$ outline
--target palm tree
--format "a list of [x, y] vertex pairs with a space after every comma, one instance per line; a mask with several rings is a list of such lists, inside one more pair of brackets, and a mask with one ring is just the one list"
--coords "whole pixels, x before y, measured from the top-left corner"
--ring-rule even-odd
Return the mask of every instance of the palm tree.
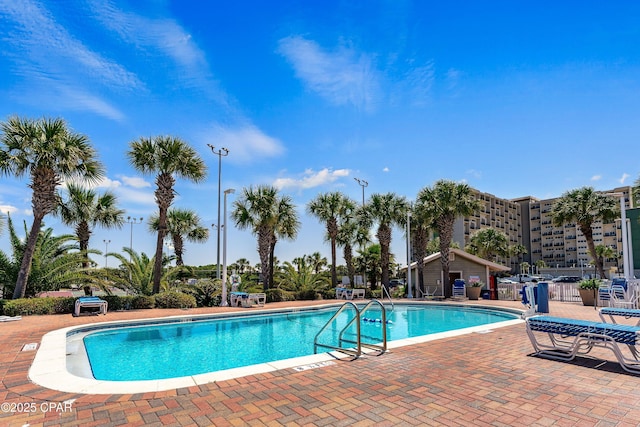
[[153, 282], [153, 293], [158, 293], [160, 289], [160, 282], [162, 274], [163, 244], [167, 229], [167, 212], [175, 196], [174, 184], [176, 176], [184, 178], [196, 183], [202, 181], [206, 176], [207, 167], [196, 151], [180, 138], [167, 136], [147, 137], [130, 143], [130, 149], [127, 153], [130, 162], [135, 169], [144, 174], [156, 174], [156, 185], [155, 198], [159, 209], [158, 218], [158, 234], [154, 259]]
[[[150, 295], [155, 292], [153, 291], [154, 281], [154, 268], [155, 260], [147, 256], [144, 252], [139, 254], [129, 247], [123, 247], [124, 255], [120, 253], [108, 253], [107, 256], [117, 259], [120, 263], [119, 268], [115, 269], [108, 269], [107, 274], [107, 278], [112, 286], [139, 295]], [[166, 258], [162, 261], [166, 264], [169, 258]]]
[[312, 267], [315, 272], [315, 274], [319, 274], [321, 269], [328, 265], [328, 260], [319, 253], [321, 252], [315, 252], [310, 255], [306, 255], [306, 260]]
[[242, 275], [246, 272], [248, 272], [252, 270], [251, 266], [250, 261], [245, 258], [239, 258], [235, 263], [237, 266], [238, 270], [238, 274]]
[[[100, 226], [104, 228], [121, 228], [124, 223], [124, 210], [116, 208], [117, 200], [115, 195], [110, 192], [99, 194], [92, 189], [87, 189], [74, 183], [67, 184], [67, 200], [62, 202], [58, 207], [56, 212], [61, 218], [64, 224], [70, 226], [75, 226], [75, 232], [79, 242], [80, 250], [85, 253], [88, 250], [90, 237], [95, 226]], [[88, 261], [83, 267], [88, 268]]]
[[238, 228], [243, 229], [251, 229], [252, 233], [257, 235], [258, 250], [260, 261], [260, 269], [262, 273], [263, 285], [265, 291], [270, 288], [271, 271], [273, 258], [271, 255], [274, 250], [278, 232], [283, 236], [290, 235], [295, 235], [299, 226], [298, 216], [289, 197], [279, 197], [277, 187], [262, 185], [255, 187], [244, 188], [241, 196], [235, 200], [231, 216]]
[[613, 198], [597, 192], [591, 187], [584, 187], [564, 193], [556, 202], [553, 206], [551, 211], [552, 221], [555, 226], [561, 226], [566, 223], [571, 222], [575, 222], [587, 241], [587, 246], [591, 257], [596, 263], [596, 269], [601, 278], [605, 278], [602, 260], [597, 255], [593, 238], [593, 231], [592, 227], [593, 223], [599, 220], [603, 222], [609, 222], [616, 218], [618, 214], [617, 203]]
[[275, 248], [277, 241], [281, 238], [292, 240], [295, 238], [300, 227], [300, 223], [292, 199], [288, 196], [280, 196], [277, 201], [275, 222], [275, 226], [273, 230], [269, 253], [270, 273], [267, 286], [272, 287], [274, 283], [274, 274], [278, 263], [275, 254]]
[[424, 203], [431, 216], [435, 219], [434, 223], [440, 238], [440, 249], [443, 279], [444, 294], [446, 298], [451, 297], [452, 293], [449, 277], [449, 253], [450, 243], [452, 239], [454, 224], [457, 217], [472, 215], [480, 209], [480, 202], [474, 198], [471, 188], [467, 184], [457, 183], [447, 180], [438, 180], [432, 188], [426, 187], [419, 191], [417, 199], [419, 203]]
[[430, 213], [423, 202], [416, 202], [412, 208], [411, 225], [411, 245], [413, 257], [411, 261], [416, 261], [416, 267], [418, 279], [418, 285], [420, 290], [424, 296], [425, 291], [424, 276], [424, 259], [428, 254], [429, 232], [433, 223], [433, 219], [430, 215]]
[[[603, 245], [595, 245], [595, 251], [597, 255], [598, 262], [602, 265], [604, 271], [604, 261], [607, 259], [616, 257], [617, 253], [612, 247]], [[604, 278], [604, 275], [599, 277]]]
[[[35, 295], [39, 292], [57, 290], [66, 285], [82, 283], [93, 283], [92, 277], [81, 266], [87, 261], [86, 253], [80, 252], [76, 237], [70, 234], [54, 235], [53, 228], [47, 228], [39, 231], [33, 256], [27, 291], [26, 295], [31, 296]], [[20, 238], [16, 232], [12, 221], [9, 216], [8, 221], [9, 239], [13, 255], [9, 256], [0, 251], [0, 270], [4, 273], [3, 286], [7, 290], [15, 285], [26, 246], [24, 239]], [[28, 229], [25, 221], [24, 226], [24, 232], [28, 234]]]
[[322, 193], [308, 203], [307, 207], [307, 211], [326, 225], [327, 236], [331, 246], [331, 278], [333, 286], [337, 284], [336, 261], [336, 241], [339, 229], [338, 224], [339, 218], [349, 214], [355, 210], [355, 202], [339, 192], [333, 192], [329, 193]]
[[498, 257], [506, 257], [510, 254], [509, 239], [506, 234], [492, 227], [487, 227], [477, 231], [471, 236], [469, 244], [465, 247], [465, 251], [481, 258], [496, 262]]
[[[176, 257], [176, 266], [184, 265], [183, 258], [184, 251], [184, 240], [195, 243], [203, 243], [207, 241], [209, 236], [209, 232], [208, 228], [202, 225], [200, 218], [195, 211], [187, 209], [173, 208], [168, 210], [167, 217], [167, 237], [171, 239]], [[149, 231], [156, 232], [159, 228], [159, 216], [154, 214], [149, 218]]]
[[401, 226], [406, 224], [407, 210], [409, 209], [409, 205], [405, 198], [399, 196], [394, 193], [380, 194], [377, 193], [372, 195], [367, 204], [367, 215], [370, 222], [377, 222], [378, 226], [376, 236], [380, 245], [380, 258], [382, 273], [381, 282], [388, 290], [389, 280], [390, 249], [392, 234], [392, 228], [394, 225]]
[[38, 120], [24, 119], [15, 116], [0, 125], [2, 131], [0, 153], [0, 173], [21, 177], [29, 174], [30, 181], [29, 186], [32, 190], [32, 202], [33, 220], [27, 241], [14, 291], [14, 298], [24, 297], [37, 240], [44, 216], [55, 211], [58, 204], [57, 188], [63, 181], [76, 179], [80, 182], [94, 183], [100, 180], [104, 175], [103, 165], [97, 160], [97, 154], [86, 136], [71, 131], [64, 120], [43, 118]]

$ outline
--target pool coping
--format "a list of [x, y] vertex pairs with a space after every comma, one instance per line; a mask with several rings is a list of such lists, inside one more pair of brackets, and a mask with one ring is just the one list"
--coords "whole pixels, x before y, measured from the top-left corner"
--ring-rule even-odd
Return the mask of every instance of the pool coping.
[[[92, 330], [109, 326], [167, 323], [176, 323], [188, 318], [200, 320], [261, 314], [271, 314], [279, 312], [293, 312], [332, 307], [340, 307], [339, 302], [306, 307], [267, 309], [257, 312], [245, 311], [237, 313], [227, 313], [173, 316], [139, 320], [110, 321], [87, 325], [68, 327], [49, 332], [43, 336], [28, 374], [30, 380], [43, 387], [64, 392], [86, 394], [126, 394], [164, 391], [195, 386], [247, 376], [287, 369], [302, 370], [330, 365], [341, 359], [353, 358], [345, 353], [335, 351], [281, 360], [189, 376], [157, 380], [125, 381], [108, 381], [74, 375], [68, 368], [68, 338], [83, 331]], [[524, 323], [520, 318], [493, 323], [387, 342], [388, 350], [431, 341], [473, 333], [487, 333], [494, 329]], [[413, 301], [409, 302], [394, 303], [401, 305], [413, 305], [417, 304], [481, 308], [521, 314], [523, 310], [473, 304]]]

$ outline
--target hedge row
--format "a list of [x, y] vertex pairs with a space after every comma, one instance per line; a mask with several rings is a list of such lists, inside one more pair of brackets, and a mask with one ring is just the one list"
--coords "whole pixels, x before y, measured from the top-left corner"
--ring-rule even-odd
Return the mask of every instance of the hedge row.
[[[0, 314], [10, 316], [29, 315], [66, 314], [73, 313], [75, 306], [76, 297], [46, 297], [44, 298], [28, 298], [12, 300], [0, 300]], [[108, 311], [117, 311], [139, 309], [148, 309], [156, 307], [167, 308], [184, 308], [184, 304], [177, 300], [176, 305], [170, 304], [175, 299], [169, 298], [167, 304], [167, 299], [163, 298], [164, 292], [155, 296], [101, 296], [108, 304]], [[189, 301], [190, 303], [192, 298], [195, 307], [195, 299], [190, 297]], [[159, 298], [162, 303], [157, 303]]]

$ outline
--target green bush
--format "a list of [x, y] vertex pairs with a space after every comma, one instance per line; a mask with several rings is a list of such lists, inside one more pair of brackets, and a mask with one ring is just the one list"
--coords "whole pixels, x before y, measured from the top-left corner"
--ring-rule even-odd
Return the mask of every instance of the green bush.
[[314, 300], [319, 299], [319, 294], [313, 289], [306, 289], [308, 290], [303, 290], [296, 293], [296, 300]]
[[275, 302], [292, 301], [296, 299], [293, 293], [276, 288], [269, 289], [265, 292], [266, 294], [266, 302], [268, 303]]
[[55, 314], [55, 305], [54, 298], [26, 298], [6, 301], [4, 305], [4, 313], [9, 316], [26, 315], [38, 315]]
[[180, 292], [170, 291], [167, 292], [163, 292], [155, 295], [155, 303], [156, 307], [161, 308], [194, 308], [197, 306], [195, 296], [189, 295]]
[[155, 307], [155, 298], [152, 296], [142, 295], [129, 297], [126, 298], [131, 298], [131, 309], [151, 309]]

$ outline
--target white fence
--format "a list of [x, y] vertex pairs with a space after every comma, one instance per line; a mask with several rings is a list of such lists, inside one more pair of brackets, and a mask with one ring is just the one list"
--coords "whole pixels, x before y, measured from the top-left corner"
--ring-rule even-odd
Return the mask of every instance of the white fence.
[[[550, 301], [572, 302], [581, 302], [581, 298], [578, 289], [579, 283], [566, 283], [548, 282], [549, 298]], [[522, 287], [528, 283], [525, 283], [508, 284], [498, 283], [498, 300], [522, 300], [522, 295], [521, 293]], [[640, 280], [629, 281], [628, 289], [637, 295], [640, 291]], [[605, 306], [609, 302], [603, 302]], [[609, 285], [606, 281], [605, 285]]]

